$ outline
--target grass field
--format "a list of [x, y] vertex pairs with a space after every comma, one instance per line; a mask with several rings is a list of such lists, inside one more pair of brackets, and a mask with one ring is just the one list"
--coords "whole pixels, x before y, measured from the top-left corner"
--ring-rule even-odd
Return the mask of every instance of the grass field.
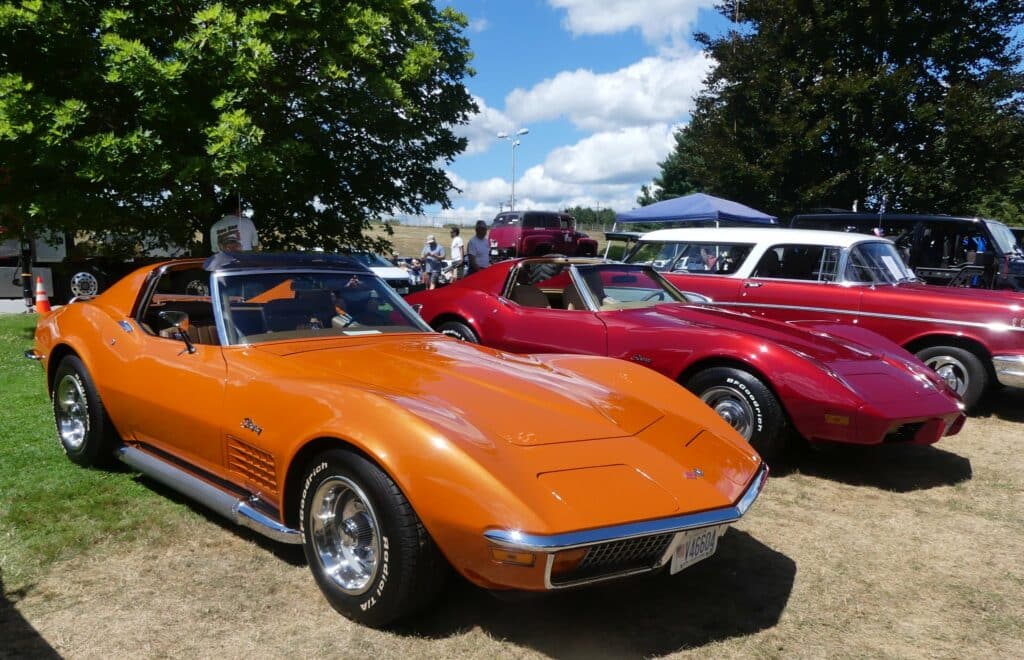
[[722, 540], [717, 555], [674, 577], [658, 576], [518, 602], [504, 602], [454, 579], [435, 608], [402, 629], [384, 632], [358, 627], [334, 613], [319, 594], [297, 547], [278, 545], [236, 528], [147, 480], [125, 471], [107, 473], [77, 468], [64, 459], [54, 435], [41, 369], [20, 356], [31, 343], [31, 318], [0, 315], [0, 576], [0, 656], [142, 657], [458, 657], [473, 658], [709, 656], [716, 657], [1018, 657], [1024, 645], [1024, 392], [1004, 391], [958, 435], [932, 447], [899, 447], [807, 453], [776, 469], [761, 500]]

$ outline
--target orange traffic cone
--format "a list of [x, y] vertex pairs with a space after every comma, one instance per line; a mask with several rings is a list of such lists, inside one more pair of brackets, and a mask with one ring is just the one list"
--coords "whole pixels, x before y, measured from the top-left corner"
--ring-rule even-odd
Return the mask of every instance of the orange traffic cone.
[[45, 314], [51, 311], [50, 303], [41, 277], [37, 277], [35, 300], [35, 309], [36, 313]]

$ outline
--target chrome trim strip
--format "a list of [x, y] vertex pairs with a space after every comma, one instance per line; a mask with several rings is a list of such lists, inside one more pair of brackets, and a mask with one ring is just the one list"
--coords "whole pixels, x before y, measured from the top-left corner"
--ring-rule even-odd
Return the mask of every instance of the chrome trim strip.
[[1010, 356], [994, 356], [992, 360], [994, 368], [998, 381], [1005, 387], [1024, 388], [1024, 355]]
[[36, 361], [40, 361], [44, 359], [43, 355], [36, 352], [35, 349], [31, 349], [24, 351], [24, 358]]
[[483, 536], [490, 542], [517, 550], [532, 552], [554, 552], [607, 542], [660, 534], [684, 531], [691, 529], [735, 522], [749, 510], [763, 488], [769, 473], [768, 465], [762, 463], [747, 489], [734, 506], [672, 517], [553, 535], [541, 535], [525, 534], [516, 530], [492, 529], [486, 531]]
[[292, 544], [299, 544], [303, 542], [301, 532], [287, 527], [258, 511], [248, 503], [225, 491], [147, 452], [132, 446], [124, 446], [118, 449], [118, 458], [136, 470], [173, 489], [185, 496], [200, 503], [236, 524], [253, 530], [276, 541]]
[[737, 307], [792, 310], [831, 313], [867, 317], [920, 322], [933, 322], [968, 327], [975, 327], [997, 331], [1024, 332], [1024, 327], [1016, 327], [999, 322], [987, 323], [975, 322], [894, 314], [875, 313], [837, 308], [828, 308], [804, 306], [743, 302], [731, 302], [715, 301], [713, 306], [724, 307]]

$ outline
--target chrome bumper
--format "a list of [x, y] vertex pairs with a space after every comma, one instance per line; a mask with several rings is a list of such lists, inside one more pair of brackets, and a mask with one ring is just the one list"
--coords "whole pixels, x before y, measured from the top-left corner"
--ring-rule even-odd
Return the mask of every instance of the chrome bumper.
[[36, 349], [29, 349], [24, 352], [24, 358], [36, 361], [40, 361], [45, 357], [34, 350]]
[[1017, 355], [1015, 356], [996, 356], [992, 358], [994, 370], [998, 380], [1003, 385], [1009, 387], [1024, 388], [1024, 355]]

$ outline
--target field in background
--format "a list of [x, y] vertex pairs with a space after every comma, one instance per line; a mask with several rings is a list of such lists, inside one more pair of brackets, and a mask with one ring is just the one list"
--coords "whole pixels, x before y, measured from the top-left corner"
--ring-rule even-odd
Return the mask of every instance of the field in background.
[[1024, 450], [1024, 392], [1005, 390], [958, 435], [930, 448], [890, 446], [857, 451], [826, 451], [806, 454], [776, 468], [760, 501], [722, 540], [716, 555], [676, 576], [661, 575], [517, 602], [504, 602], [455, 578], [432, 610], [400, 629], [384, 632], [359, 627], [338, 616], [318, 593], [298, 547], [278, 545], [234, 527], [149, 480], [126, 471], [105, 472], [76, 468], [62, 455], [52, 427], [42, 371], [20, 355], [31, 343], [32, 319], [25, 316], [0, 316], [0, 635], [0, 656], [136, 657], [458, 657], [462, 658], [527, 657], [632, 658], [678, 654], [705, 657], [1018, 657], [1024, 641]]

